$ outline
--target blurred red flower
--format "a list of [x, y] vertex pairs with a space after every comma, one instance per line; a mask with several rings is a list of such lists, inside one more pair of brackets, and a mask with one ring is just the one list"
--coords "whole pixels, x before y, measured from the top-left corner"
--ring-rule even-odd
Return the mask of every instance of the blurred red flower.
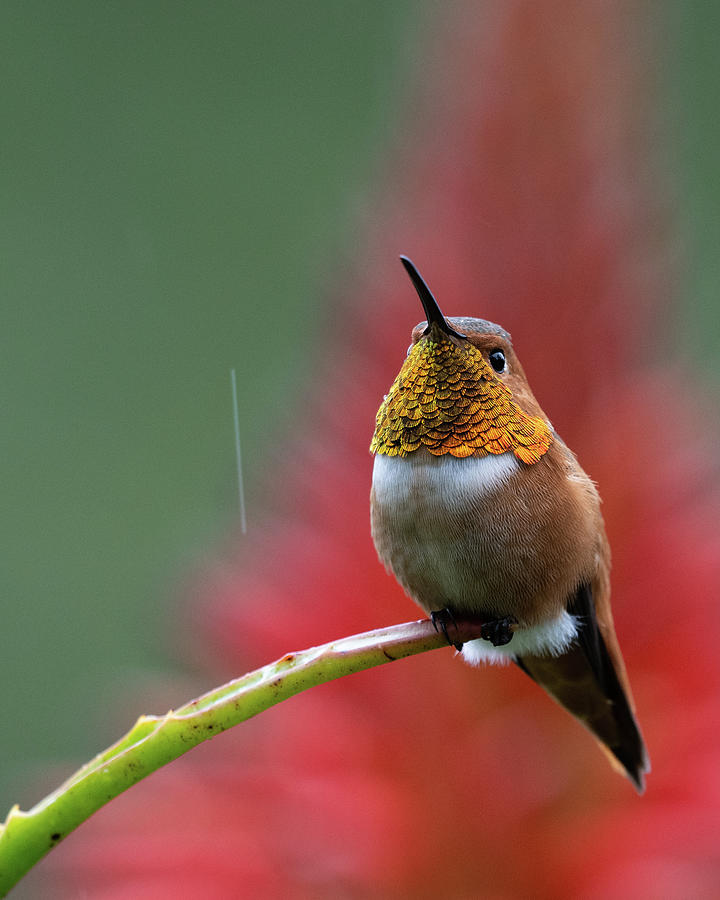
[[508, 2], [446, 6], [429, 33], [418, 91], [407, 102], [407, 123], [350, 271], [342, 271], [313, 389], [273, 458], [274, 499], [263, 526], [200, 579], [192, 611], [192, 631], [222, 678], [333, 637], [416, 617], [418, 612], [374, 557], [368, 526], [369, 444], [376, 409], [399, 366], [419, 311], [396, 255], [405, 251], [417, 261], [448, 315], [481, 315], [508, 327], [538, 398], [600, 486], [614, 557], [614, 603], [617, 625], [654, 767], [643, 799], [612, 771], [590, 737], [518, 670], [471, 670], [446, 650], [377, 669], [310, 691], [192, 753], [104, 809], [56, 852], [50, 865], [72, 896], [80, 885], [92, 897], [528, 897], [697, 898], [717, 896], [720, 872], [717, 832], [720, 793], [718, 619], [715, 597], [720, 577], [720, 547], [716, 538], [720, 483], [704, 414], [688, 406], [687, 374], [656, 351], [671, 298], [665, 195], [652, 153], [652, 48], [645, 39], [647, 6], [618, 2]]

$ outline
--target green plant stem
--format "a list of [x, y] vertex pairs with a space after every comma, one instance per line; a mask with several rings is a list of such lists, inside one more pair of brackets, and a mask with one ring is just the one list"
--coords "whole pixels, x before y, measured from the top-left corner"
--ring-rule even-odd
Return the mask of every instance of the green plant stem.
[[[79, 825], [109, 801], [157, 769], [180, 756], [198, 744], [284, 700], [313, 686], [388, 662], [447, 645], [445, 637], [437, 632], [427, 619], [354, 635], [300, 652], [289, 653], [278, 660], [228, 683], [162, 716], [141, 716], [131, 730], [117, 742], [85, 765], [57, 789], [28, 811], [21, 811], [17, 805], [11, 809], [4, 825], [0, 825], [0, 896], [4, 896], [35, 864]], [[457, 622], [452, 638], [463, 642], [480, 636], [481, 623]]]

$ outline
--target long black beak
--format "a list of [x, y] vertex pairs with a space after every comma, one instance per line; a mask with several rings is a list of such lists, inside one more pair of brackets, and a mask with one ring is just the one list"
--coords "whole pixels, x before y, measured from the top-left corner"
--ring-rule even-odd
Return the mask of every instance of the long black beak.
[[443, 315], [433, 295], [412, 261], [406, 255], [401, 255], [400, 259], [412, 281], [421, 300], [426, 316], [428, 327], [425, 332], [426, 335], [433, 324], [437, 324], [445, 333], [461, 338], [465, 337], [451, 327]]

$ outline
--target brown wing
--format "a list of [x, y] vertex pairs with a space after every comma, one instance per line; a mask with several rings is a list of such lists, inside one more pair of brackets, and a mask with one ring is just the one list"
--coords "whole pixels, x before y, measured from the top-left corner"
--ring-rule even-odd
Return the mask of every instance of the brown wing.
[[[568, 612], [579, 617], [580, 627], [578, 636], [569, 651], [558, 657], [524, 656], [515, 660], [519, 666], [594, 734], [616, 768], [626, 773], [641, 794], [644, 789], [644, 773], [649, 770], [647, 754], [633, 711], [633, 703], [607, 600], [596, 610], [591, 585], [583, 584], [568, 603]], [[595, 588], [602, 598], [604, 592], [600, 584]]]

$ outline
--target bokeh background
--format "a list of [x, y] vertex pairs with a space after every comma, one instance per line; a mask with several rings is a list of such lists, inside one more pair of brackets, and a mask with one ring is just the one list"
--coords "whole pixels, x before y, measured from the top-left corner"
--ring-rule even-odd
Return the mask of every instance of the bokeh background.
[[[375, 407], [398, 369], [419, 310], [396, 255], [413, 255], [449, 314], [481, 314], [508, 327], [542, 404], [601, 487], [613, 553], [616, 616], [654, 766], [643, 799], [613, 773], [584, 732], [516, 671], [471, 671], [443, 651], [317, 689], [212, 742], [133, 789], [68, 838], [16, 892], [22, 896], [157, 897], [522, 897], [711, 897], [720, 881], [720, 782], [716, 590], [720, 573], [718, 442], [720, 234], [717, 12], [712, 2], [369, 2], [362, 3], [4, 4], [0, 11], [3, 78], [3, 321], [0, 356], [3, 406], [2, 569], [0, 800], [27, 807], [126, 728], [139, 712], [160, 712], [230, 676], [303, 646], [416, 615], [374, 558], [368, 530], [369, 444]], [[250, 530], [238, 533], [229, 368], [237, 369]]]

